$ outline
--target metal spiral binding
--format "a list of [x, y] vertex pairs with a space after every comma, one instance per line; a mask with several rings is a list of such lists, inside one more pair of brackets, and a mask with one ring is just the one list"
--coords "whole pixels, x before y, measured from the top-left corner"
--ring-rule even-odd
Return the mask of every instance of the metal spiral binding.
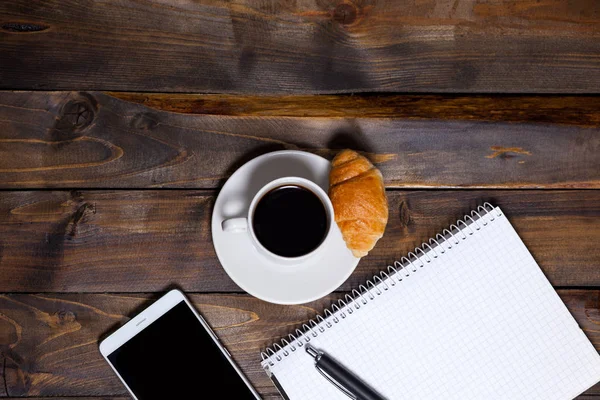
[[[490, 203], [486, 202], [478, 207], [443, 231], [434, 238], [430, 238], [428, 243], [423, 243], [405, 256], [374, 276], [364, 284], [359, 285], [358, 289], [353, 289], [351, 295], [347, 294], [323, 312], [325, 317], [318, 314], [315, 318], [302, 325], [303, 330], [296, 329], [295, 334], [288, 334], [288, 340], [284, 338], [280, 340], [281, 344], [276, 343], [261, 353], [262, 360], [272, 366], [290, 354], [287, 348], [294, 352], [320, 334], [331, 328], [349, 315], [367, 305], [371, 301], [389, 290], [404, 279], [409, 277], [423, 267], [444, 254], [455, 246], [486, 226], [502, 215], [500, 211], [492, 214], [495, 209]], [[489, 223], [482, 217], [490, 215]]]

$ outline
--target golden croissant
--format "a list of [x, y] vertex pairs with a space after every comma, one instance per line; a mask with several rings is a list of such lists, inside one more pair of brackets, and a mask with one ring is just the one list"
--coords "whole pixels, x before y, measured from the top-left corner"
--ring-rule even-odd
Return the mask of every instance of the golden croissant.
[[388, 207], [382, 174], [368, 159], [352, 150], [343, 150], [333, 159], [330, 174], [329, 196], [333, 205], [335, 214], [335, 220], [340, 229], [347, 246], [351, 250], [355, 257], [363, 257], [374, 247], [376, 243], [383, 235], [388, 219]]

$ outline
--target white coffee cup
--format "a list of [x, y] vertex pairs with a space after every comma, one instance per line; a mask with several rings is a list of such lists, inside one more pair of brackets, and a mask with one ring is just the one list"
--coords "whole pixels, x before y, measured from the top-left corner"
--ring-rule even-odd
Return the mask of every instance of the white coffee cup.
[[[284, 177], [272, 181], [261, 188], [254, 197], [249, 206], [246, 217], [233, 218], [224, 220], [221, 225], [223, 231], [232, 234], [249, 234], [251, 240], [255, 248], [263, 255], [276, 263], [284, 265], [292, 265], [301, 263], [311, 258], [317, 257], [328, 244], [330, 240], [332, 231], [331, 227], [334, 220], [334, 212], [332, 204], [326, 192], [317, 184], [307, 179], [298, 177]], [[252, 220], [256, 207], [263, 196], [272, 190], [283, 186], [298, 186], [307, 189], [317, 196], [323, 205], [327, 216], [327, 226], [324, 238], [318, 247], [306, 254], [296, 257], [287, 257], [281, 256], [270, 251], [261, 244], [253, 228]]]

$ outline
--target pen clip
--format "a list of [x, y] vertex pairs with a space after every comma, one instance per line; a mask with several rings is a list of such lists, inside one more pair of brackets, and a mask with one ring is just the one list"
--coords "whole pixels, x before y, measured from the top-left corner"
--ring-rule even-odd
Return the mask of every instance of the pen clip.
[[324, 371], [317, 366], [315, 366], [315, 367], [320, 374], [324, 377], [332, 384], [345, 394], [350, 398], [354, 400], [358, 400], [358, 398], [351, 392], [341, 385], [330, 376]]

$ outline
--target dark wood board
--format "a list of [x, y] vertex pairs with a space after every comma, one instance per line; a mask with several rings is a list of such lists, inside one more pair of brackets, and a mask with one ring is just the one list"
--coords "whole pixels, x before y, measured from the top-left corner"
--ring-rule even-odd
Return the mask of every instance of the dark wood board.
[[[31, 400], [129, 400], [133, 399], [129, 396], [124, 395], [122, 396], [96, 396], [74, 397], [69, 396], [69, 397], [56, 396], [48, 397], [27, 397], [24, 399]], [[282, 397], [277, 394], [268, 394], [261, 396], [263, 400], [282, 400]], [[577, 400], [586, 400], [590, 399], [597, 400], [597, 397], [593, 397], [593, 394], [588, 396], [582, 396], [577, 398]], [[3, 396], [3, 400], [23, 400], [23, 397], [10, 397], [4, 398]]]
[[[131, 397], [127, 396], [117, 396], [119, 397], [111, 396], [96, 396], [74, 397], [58, 397], [54, 396], [50, 398], [46, 397], [27, 397], [26, 400], [131, 400]], [[18, 399], [23, 400], [23, 397], [9, 397], [4, 400], [14, 400]], [[280, 398], [275, 397], [278, 399]], [[577, 399], [580, 400], [582, 399]]]
[[[210, 227], [215, 191], [176, 190], [107, 191], [9, 191], [0, 193], [0, 292], [138, 292], [163, 290], [167, 285], [178, 284], [186, 291], [209, 292], [234, 292], [240, 290], [225, 274], [214, 252]], [[362, 259], [353, 275], [341, 288], [346, 290], [353, 288], [485, 201], [501, 206], [513, 225], [553, 284], [559, 286], [600, 286], [600, 247], [596, 246], [600, 233], [600, 191], [592, 190], [546, 191], [455, 191], [388, 191], [390, 219], [384, 236], [370, 255]]]
[[[305, 150], [330, 158], [341, 148], [350, 147], [364, 152], [381, 169], [389, 188], [600, 188], [600, 110], [597, 99], [568, 98], [564, 100], [550, 97], [544, 109], [542, 97], [524, 102], [519, 110], [519, 102], [509, 98], [493, 107], [493, 98], [481, 99], [430, 97], [409, 107], [410, 98], [395, 98], [400, 110], [395, 118], [388, 102], [380, 107], [386, 118], [355, 118], [350, 116], [360, 111], [360, 100], [355, 103], [347, 118], [337, 116], [313, 118], [270, 116], [229, 116], [176, 113], [168, 102], [149, 102], [155, 109], [100, 93], [68, 92], [0, 92], [0, 188], [217, 188], [243, 163], [261, 154], [282, 149]], [[281, 107], [305, 103], [310, 101], [305, 98], [298, 101], [287, 99]], [[121, 95], [137, 102], [145, 100]]]
[[[26, 397], [27, 400], [131, 400], [132, 398], [126, 395], [117, 397], [113, 396], [96, 396], [74, 397], [64, 397], [60, 396], [58, 397], [54, 396], [50, 397]], [[264, 400], [282, 400], [281, 396], [277, 394], [268, 394], [260, 397]], [[595, 395], [591, 395], [587, 396], [582, 396], [577, 398], [577, 400], [585, 400], [592, 399], [597, 400], [597, 397], [592, 397]], [[3, 400], [23, 400], [23, 397], [3, 397]], [[174, 400], [180, 400], [179, 398]]]
[[[127, 317], [149, 304], [149, 298], [156, 298], [158, 294], [125, 295], [121, 294], [75, 294], [19, 295], [0, 295], [0, 325], [8, 338], [2, 348], [8, 359], [6, 370], [8, 393], [12, 396], [121, 396], [126, 391], [97, 351], [99, 336], [127, 321]], [[193, 294], [191, 299], [213, 327], [234, 358], [261, 394], [274, 399], [277, 393], [260, 366], [260, 351], [273, 341], [285, 335], [302, 323], [320, 313], [335, 297], [327, 297], [315, 302], [300, 306], [283, 306], [266, 303], [246, 295], [221, 295]], [[599, 290], [560, 290], [559, 294], [579, 324], [596, 348], [600, 348], [600, 337], [597, 327], [600, 322], [600, 311], [598, 307]], [[597, 386], [587, 392], [592, 395], [600, 393]]]
[[379, 91], [400, 92], [443, 92], [600, 93], [600, 6], [597, 1], [583, 0], [460, 1], [442, 0], [393, 1], [389, 0], [323, 1], [239, 1], [207, 0], [188, 2], [123, 0], [118, 2], [14, 0], [0, 2], [0, 89], [165, 91], [175, 92], [304, 93]]
[[[131, 400], [132, 398], [126, 395], [117, 397], [113, 396], [96, 396], [74, 397], [64, 397], [60, 396], [58, 397], [54, 396], [50, 397], [27, 397], [26, 400]], [[260, 397], [264, 400], [282, 400], [282, 397], [277, 394], [268, 394]], [[592, 395], [586, 396], [583, 395], [577, 398], [577, 400], [586, 400], [590, 399], [597, 400], [597, 398]], [[6, 397], [8, 398], [3, 398], [3, 400], [23, 400], [23, 397]]]
[[[131, 400], [131, 397], [120, 396], [118, 397], [111, 396], [109, 397], [104, 396], [100, 397], [95, 396], [93, 397], [85, 396], [87, 397], [56, 397], [27, 397], [26, 400]], [[576, 400], [598, 400], [600, 395], [590, 394], [587, 393], [577, 397]], [[270, 394], [262, 396], [262, 400], [282, 400], [282, 397], [276, 394]], [[5, 398], [5, 400], [23, 400], [23, 397], [11, 397], [9, 398]]]
[[157, 110], [189, 114], [231, 116], [337, 118], [380, 118], [426, 120], [447, 120], [470, 121], [534, 123], [571, 125], [583, 127], [598, 127], [600, 123], [600, 96], [590, 95], [569, 96], [564, 95], [451, 95], [415, 94], [411, 95], [381, 94], [269, 96], [246, 95], [166, 93], [106, 92], [112, 97], [139, 104]]
[[[7, 361], [4, 355], [4, 351], [0, 349], [0, 397], [4, 397], [8, 396], [7, 391], [7, 386], [5, 380], [5, 366]], [[5, 326], [0, 334], [1, 344], [0, 346], [6, 346], [8, 342], [8, 338], [6, 333], [7, 331]]]
[[[45, 397], [28, 397], [27, 400], [130, 400], [130, 397], [97, 397], [52, 397], [51, 398]], [[598, 400], [600, 395], [590, 394], [585, 393], [575, 398], [575, 400]], [[273, 393], [272, 395], [267, 395], [261, 396], [263, 400], [282, 400], [282, 397]], [[23, 398], [14, 398], [12, 397], [5, 400], [23, 400]]]

